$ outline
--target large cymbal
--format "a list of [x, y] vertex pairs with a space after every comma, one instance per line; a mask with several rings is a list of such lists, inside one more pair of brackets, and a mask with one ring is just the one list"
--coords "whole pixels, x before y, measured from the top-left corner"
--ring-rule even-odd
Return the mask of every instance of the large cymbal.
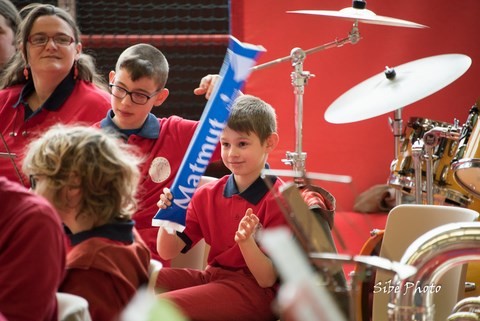
[[[472, 61], [470, 57], [462, 54], [445, 54], [420, 59], [392, 68], [387, 68], [390, 72], [385, 71], [362, 82], [337, 98], [327, 109], [324, 116], [325, 120], [331, 123], [350, 123], [374, 117], [399, 109], [434, 93], [445, 87], [457, 79], [467, 71]], [[391, 70], [395, 71], [392, 78]]]
[[377, 15], [370, 10], [366, 9], [359, 9], [351, 7], [347, 7], [338, 11], [324, 10], [305, 10], [287, 11], [287, 13], [295, 13], [313, 15], [317, 15], [334, 17], [346, 19], [350, 20], [354, 20], [365, 23], [383, 25], [400, 27], [421, 28], [426, 28], [427, 26], [405, 20], [399, 19], [383, 16]]

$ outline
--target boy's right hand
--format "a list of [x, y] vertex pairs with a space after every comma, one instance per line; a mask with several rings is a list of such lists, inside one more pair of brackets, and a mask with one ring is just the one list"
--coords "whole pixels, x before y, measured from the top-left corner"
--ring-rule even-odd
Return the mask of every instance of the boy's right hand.
[[220, 75], [216, 74], [207, 74], [209, 75], [203, 77], [200, 82], [198, 88], [194, 89], [194, 94], [197, 95], [204, 95], [207, 100], [209, 99], [218, 80], [220, 79]]
[[157, 201], [157, 206], [162, 209], [166, 209], [167, 207], [171, 206], [171, 201], [173, 198], [173, 196], [170, 191], [169, 188], [165, 187], [163, 190], [163, 192], [160, 196], [160, 199], [158, 203]]

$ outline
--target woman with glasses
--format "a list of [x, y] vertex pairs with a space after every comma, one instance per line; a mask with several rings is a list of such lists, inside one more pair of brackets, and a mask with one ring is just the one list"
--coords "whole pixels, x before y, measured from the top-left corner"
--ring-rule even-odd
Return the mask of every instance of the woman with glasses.
[[125, 307], [140, 286], [148, 283], [149, 250], [138, 235], [131, 217], [137, 206], [136, 193], [140, 176], [138, 167], [141, 161], [132, 151], [133, 147], [122, 142], [117, 136], [93, 127], [81, 126], [55, 125], [28, 146], [22, 169], [31, 178], [33, 191], [47, 199], [55, 208], [66, 228], [70, 246], [66, 260], [66, 274], [58, 291], [78, 295], [85, 298], [89, 303], [89, 310], [93, 321], [104, 321], [117, 320], [118, 315]]
[[28, 142], [54, 124], [59, 123], [73, 123], [92, 124], [103, 118], [110, 107], [110, 98], [107, 87], [96, 71], [93, 59], [82, 52], [79, 29], [70, 15], [62, 9], [51, 5], [36, 4], [28, 10], [19, 27], [17, 38], [19, 49], [11, 62], [5, 70], [0, 80], [0, 132], [3, 138], [0, 142], [0, 152], [11, 157], [0, 157], [0, 171], [10, 180], [18, 181], [28, 187], [30, 182], [19, 172], [22, 156], [22, 151]]

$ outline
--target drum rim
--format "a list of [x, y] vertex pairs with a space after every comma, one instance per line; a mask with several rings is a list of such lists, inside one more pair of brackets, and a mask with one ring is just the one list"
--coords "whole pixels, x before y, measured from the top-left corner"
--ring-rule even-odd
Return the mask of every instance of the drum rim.
[[458, 172], [462, 170], [470, 169], [475, 168], [480, 168], [480, 159], [476, 158], [465, 158], [457, 161], [451, 165], [451, 167], [453, 171], [455, 181], [463, 188], [467, 191], [478, 197], [480, 197], [480, 192], [472, 189], [470, 185], [465, 183], [458, 177]]

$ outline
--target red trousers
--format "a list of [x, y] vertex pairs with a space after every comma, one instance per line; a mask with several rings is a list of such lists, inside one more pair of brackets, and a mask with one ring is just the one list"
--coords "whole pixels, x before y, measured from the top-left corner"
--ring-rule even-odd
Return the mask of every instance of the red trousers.
[[157, 292], [167, 291], [158, 296], [168, 299], [174, 303], [193, 321], [237, 321], [262, 321], [277, 320], [272, 305], [276, 291], [272, 288], [261, 288], [251, 274], [242, 270], [231, 271], [221, 268], [208, 266], [205, 271], [201, 270], [172, 268], [163, 268], [159, 273], [156, 285]]

